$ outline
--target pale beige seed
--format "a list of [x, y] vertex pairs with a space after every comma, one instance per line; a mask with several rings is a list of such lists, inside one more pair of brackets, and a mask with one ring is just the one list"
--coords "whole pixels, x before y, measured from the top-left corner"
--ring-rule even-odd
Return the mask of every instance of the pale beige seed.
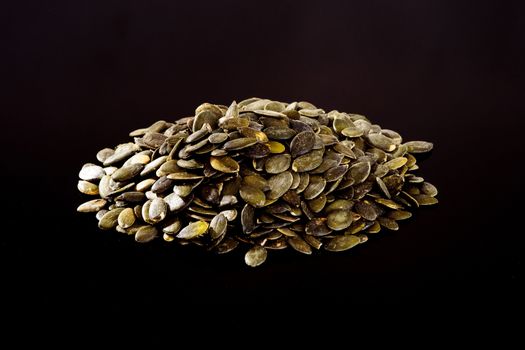
[[89, 195], [98, 195], [99, 193], [99, 189], [97, 185], [87, 181], [83, 180], [79, 180], [77, 187], [80, 192]]
[[94, 199], [81, 204], [77, 209], [78, 212], [85, 212], [83, 213], [92, 212], [97, 212], [103, 209], [107, 203], [108, 202], [104, 199]]
[[105, 174], [104, 170], [101, 166], [95, 165], [87, 165], [89, 166], [85, 166], [80, 170], [79, 174], [79, 178], [82, 180], [89, 181], [98, 180], [102, 178]]
[[151, 178], [147, 179], [146, 179], [138, 183], [137, 184], [135, 187], [136, 191], [143, 192], [149, 190], [156, 181], [155, 179]]

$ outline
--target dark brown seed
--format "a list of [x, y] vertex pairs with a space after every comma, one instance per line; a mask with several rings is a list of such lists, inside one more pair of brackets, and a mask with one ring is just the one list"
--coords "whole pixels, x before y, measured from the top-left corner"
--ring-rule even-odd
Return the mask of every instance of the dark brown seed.
[[239, 242], [231, 238], [225, 238], [216, 248], [216, 250], [218, 254], [225, 254], [232, 251], [239, 246]]
[[372, 221], [376, 220], [378, 213], [374, 206], [369, 203], [370, 202], [364, 201], [358, 201], [354, 206], [354, 210], [362, 217], [367, 220]]
[[304, 131], [297, 134], [292, 140], [290, 144], [290, 152], [292, 157], [295, 158], [306, 153], [310, 152], [314, 146], [315, 142], [315, 134], [311, 131]]
[[155, 182], [151, 188], [152, 193], [162, 193], [168, 190], [172, 190], [174, 182], [175, 181], [166, 177], [168, 176], [162, 176]]
[[144, 201], [145, 195], [143, 192], [135, 191], [130, 191], [132, 192], [127, 192], [123, 193], [114, 199], [121, 201], [124, 201], [130, 203], [140, 203]]
[[318, 237], [327, 235], [331, 233], [332, 231], [326, 224], [326, 219], [322, 218], [314, 218], [307, 223], [305, 229], [305, 233], [311, 235]]
[[254, 230], [255, 226], [255, 212], [254, 207], [248, 204], [246, 204], [241, 212], [241, 222], [244, 234], [245, 233], [250, 233]]

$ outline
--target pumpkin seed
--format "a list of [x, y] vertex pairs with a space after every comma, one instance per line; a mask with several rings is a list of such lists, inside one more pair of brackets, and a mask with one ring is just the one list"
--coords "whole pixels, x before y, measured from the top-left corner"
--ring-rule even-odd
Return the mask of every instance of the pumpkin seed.
[[324, 245], [325, 250], [333, 252], [338, 252], [347, 250], [356, 246], [361, 243], [360, 238], [354, 235], [347, 235], [343, 236], [338, 236], [333, 238]]
[[264, 247], [260, 246], [253, 246], [245, 255], [245, 262], [248, 266], [255, 267], [260, 265], [264, 263], [267, 257], [267, 251]]
[[94, 212], [100, 227], [135, 236], [136, 242], [149, 242], [162, 233], [163, 241], [184, 245], [193, 244], [221, 254], [229, 252], [242, 244], [250, 246], [244, 261], [250, 266], [258, 266], [266, 260], [268, 250], [291, 248], [308, 255], [324, 246], [326, 251], [343, 251], [368, 240], [367, 234], [379, 233], [381, 229], [398, 230], [397, 221], [411, 218], [413, 208], [438, 203], [436, 187], [413, 173], [420, 168], [414, 154], [432, 151], [433, 144], [425, 141], [404, 141], [399, 133], [372, 123], [362, 115], [323, 110], [306, 101], [288, 103], [266, 99], [251, 98], [226, 106], [206, 102], [197, 107], [193, 116], [182, 118], [172, 123], [162, 120], [131, 132], [132, 141], [101, 150], [96, 154], [97, 164], [85, 163], [80, 170], [77, 187], [81, 193], [97, 197], [78, 206], [77, 212]]

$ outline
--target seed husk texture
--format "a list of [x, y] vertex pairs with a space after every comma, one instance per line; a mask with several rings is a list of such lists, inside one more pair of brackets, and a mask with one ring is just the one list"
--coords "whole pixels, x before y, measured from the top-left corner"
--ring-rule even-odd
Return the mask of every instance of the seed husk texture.
[[288, 103], [257, 98], [251, 98], [228, 105], [204, 103], [195, 109], [194, 115], [170, 122], [162, 120], [130, 132], [131, 141], [102, 149], [94, 154], [93, 163], [84, 163], [79, 170], [77, 188], [87, 198], [77, 208], [78, 212], [95, 214], [100, 229], [117, 231], [133, 237], [139, 243], [158, 241], [165, 244], [196, 245], [218, 254], [225, 254], [243, 246], [246, 266], [255, 267], [265, 263], [269, 251], [289, 249], [307, 255], [344, 251], [368, 241], [369, 235], [398, 230], [400, 221], [411, 218], [415, 209], [437, 204], [438, 188], [421, 177], [417, 155], [432, 151], [435, 144], [425, 141], [404, 141], [399, 133], [372, 123], [363, 115], [325, 110], [305, 101]]

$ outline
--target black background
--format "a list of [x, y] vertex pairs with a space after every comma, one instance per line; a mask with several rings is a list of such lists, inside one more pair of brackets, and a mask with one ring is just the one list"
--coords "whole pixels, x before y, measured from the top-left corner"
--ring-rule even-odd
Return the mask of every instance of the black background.
[[[239, 305], [270, 311], [297, 309], [305, 311], [350, 309], [360, 305], [396, 304], [419, 307], [454, 304], [480, 306], [513, 312], [519, 311], [523, 264], [522, 228], [523, 174], [519, 167], [523, 161], [524, 74], [523, 63], [525, 23], [519, 1], [260, 1], [71, 1], [15, 2], [3, 5], [1, 25], [2, 138], [3, 227], [1, 235], [3, 291], [12, 297], [10, 306], [21, 310], [29, 301], [52, 310], [72, 310], [101, 306], [105, 313], [164, 307], [183, 308], [201, 306], [218, 314]], [[440, 205], [420, 210], [396, 232], [381, 232], [362, 246], [345, 253], [302, 256], [292, 251], [270, 253], [267, 263], [256, 269], [245, 267], [241, 251], [228, 256], [212, 256], [195, 249], [177, 248], [160, 241], [144, 246], [113, 232], [100, 232], [92, 215], [75, 213], [76, 207], [85, 199], [76, 191], [77, 173], [84, 162], [94, 161], [97, 150], [126, 141], [128, 132], [161, 118], [171, 120], [192, 114], [196, 106], [205, 101], [223, 104], [253, 96], [289, 101], [308, 100], [323, 108], [364, 114], [379, 125], [399, 131], [407, 140], [421, 139], [435, 142], [433, 155], [421, 163], [420, 173], [439, 188]]]

